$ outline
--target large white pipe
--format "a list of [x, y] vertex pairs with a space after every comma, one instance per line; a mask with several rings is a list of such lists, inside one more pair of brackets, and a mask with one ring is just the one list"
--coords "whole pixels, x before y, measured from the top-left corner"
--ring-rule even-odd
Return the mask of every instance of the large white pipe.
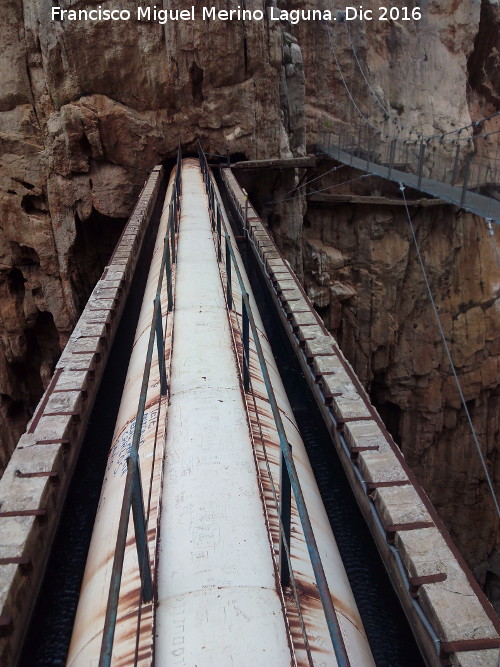
[[[313, 472], [270, 346], [265, 331], [242, 260], [236, 248], [236, 243], [229, 224], [227, 230], [232, 240], [245, 288], [249, 295], [252, 310], [273, 388], [281, 414], [288, 441], [292, 447], [293, 457], [321, 559], [347, 651], [352, 667], [371, 667], [375, 665], [367, 638]], [[305, 625], [311, 653], [315, 666], [329, 667], [337, 664], [316, 585], [306, 543], [296, 505], [292, 497], [292, 525], [291, 548], [292, 563], [299, 595], [300, 609]], [[250, 414], [256, 413], [259, 417], [252, 420], [255, 436], [255, 442], [262, 482], [267, 503], [276, 554], [279, 537], [277, 523], [277, 513], [265, 461], [267, 456], [275, 489], [279, 490], [281, 457], [279, 441], [255, 347], [251, 342], [250, 358], [255, 409], [253, 399], [248, 400]], [[286, 604], [298, 664], [309, 665], [307, 655], [303, 648], [302, 633], [298, 623], [296, 603], [291, 599], [291, 594], [286, 595]], [[237, 311], [241, 314], [241, 292], [233, 274], [233, 290]]]
[[[126, 474], [126, 460], [131, 443], [145, 363], [153, 309], [168, 222], [168, 206], [162, 215], [146, 286], [110, 452], [93, 532], [67, 661], [68, 667], [94, 667], [98, 664], [115, 547]], [[140, 616], [140, 580], [133, 522], [130, 518], [113, 651], [113, 665], [151, 664], [153, 611], [151, 604], [142, 607]], [[151, 502], [148, 525], [150, 560], [154, 563], [162, 464], [164, 453], [164, 440], [167, 399], [160, 397], [158, 359], [155, 348], [151, 370], [142, 435], [139, 452], [142, 484], [146, 507], [151, 492]], [[170, 351], [172, 317], [169, 316], [165, 345], [168, 356]], [[167, 309], [166, 287], [162, 292], [162, 313], [164, 322]], [[165, 201], [170, 202], [173, 181], [171, 176]], [[139, 659], [135, 664], [136, 646]]]
[[182, 172], [182, 205], [179, 232], [173, 355], [171, 368], [170, 397], [160, 532], [155, 650], [155, 663], [159, 665], [248, 666], [286, 667], [292, 662], [287, 629], [282, 609], [254, 461], [252, 445], [215, 253], [205, 192], [198, 161], [184, 160]]
[[[288, 592], [283, 601], [277, 576], [276, 561], [278, 540], [277, 513], [265, 460], [264, 441], [274, 486], [279, 491], [279, 442], [254, 346], [251, 344], [251, 373], [258, 419], [251, 396], [242, 391], [232, 339], [240, 344], [237, 317], [232, 313], [229, 323], [209, 219], [206, 196], [198, 163], [186, 160], [183, 169], [183, 202], [180, 230], [170, 402], [161, 519], [155, 652], [156, 664], [262, 666], [273, 667], [293, 663], [308, 664], [295, 603]], [[353, 667], [370, 667], [375, 664], [320, 495], [252, 295], [252, 309], [291, 447], [343, 635]], [[295, 503], [292, 507], [292, 562], [308, 639], [315, 666], [331, 667], [337, 664], [318, 595]], [[233, 272], [234, 309], [241, 314], [240, 291]], [[239, 263], [248, 294], [252, 293], [240, 258]]]

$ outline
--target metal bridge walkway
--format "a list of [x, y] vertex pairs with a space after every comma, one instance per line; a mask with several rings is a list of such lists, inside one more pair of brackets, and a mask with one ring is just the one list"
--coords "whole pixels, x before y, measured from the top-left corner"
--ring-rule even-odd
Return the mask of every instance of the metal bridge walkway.
[[341, 150], [339, 146], [326, 147], [321, 145], [317, 147], [318, 152], [322, 153], [338, 161], [370, 174], [378, 176], [396, 183], [400, 183], [444, 200], [452, 204], [485, 218], [500, 222], [500, 202], [490, 197], [478, 194], [462, 187], [450, 185], [436, 180], [427, 178], [395, 169], [394, 167], [382, 165], [356, 156], [352, 153]]

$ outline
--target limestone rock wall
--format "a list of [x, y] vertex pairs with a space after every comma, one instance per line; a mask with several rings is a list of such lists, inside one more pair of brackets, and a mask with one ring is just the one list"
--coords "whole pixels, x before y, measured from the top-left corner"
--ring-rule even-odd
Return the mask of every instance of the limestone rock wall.
[[[500, 609], [498, 521], [434, 317], [403, 207], [311, 203], [300, 185], [333, 167], [326, 164], [310, 173], [264, 175], [259, 183], [246, 183], [272, 228], [278, 242], [304, 283], [310, 297], [349, 359], [478, 578]], [[338, 22], [329, 31], [304, 21], [292, 29], [302, 49], [306, 86], [307, 139], [310, 149], [320, 138], [317, 128], [351, 127], [357, 114], [347, 94], [333, 52], [359, 110], [383, 131], [406, 138], [413, 127], [428, 135], [463, 127], [500, 109], [500, 18], [498, 2], [483, 0], [479, 2], [421, 2], [423, 19], [418, 23], [350, 23], [351, 38], [369, 83], [391, 115], [386, 119], [358, 70], [345, 26]], [[500, 390], [499, 386], [500, 342], [500, 270], [483, 220], [446, 205], [411, 210], [436, 303], [481, 447], [498, 493], [500, 485]], [[325, 189], [325, 193], [372, 195], [400, 198], [399, 187], [373, 178], [327, 190], [360, 175], [347, 167], [309, 183], [307, 191]], [[460, 136], [496, 131], [500, 126], [498, 117]], [[319, 4], [305, 1], [299, 6], [312, 9]], [[489, 146], [498, 146], [498, 135], [491, 136]], [[421, 197], [418, 193], [406, 192], [409, 199]], [[363, 3], [364, 7], [377, 7], [377, 3]], [[500, 245], [500, 229], [495, 240]]]
[[[414, 470], [448, 526], [454, 539], [495, 603], [500, 607], [499, 583], [500, 567], [498, 520], [435, 321], [402, 207], [308, 204], [302, 228], [302, 262], [299, 269], [311, 297], [359, 375]], [[310, 141], [318, 138], [313, 128], [352, 123], [356, 113], [348, 98], [335, 59], [325, 63], [325, 54], [333, 48], [357, 106], [383, 131], [415, 127], [427, 136], [466, 125], [500, 109], [500, 14], [497, 2], [484, 0], [480, 3], [422, 3], [423, 17], [419, 23], [351, 23], [350, 34], [367, 79], [397, 124], [374, 112], [373, 96], [357, 68], [345, 26], [337, 24], [314, 41], [308, 33], [310, 25], [302, 22], [297, 35], [303, 51]], [[483, 220], [448, 206], [411, 209], [436, 303], [478, 437], [498, 494], [500, 486], [500, 390], [499, 386], [500, 344], [500, 270]], [[398, 188], [373, 179], [326, 191], [399, 197]], [[312, 183], [307, 189], [322, 189], [360, 175], [345, 168]], [[474, 133], [491, 132], [500, 128], [498, 117], [474, 129]], [[491, 136], [489, 146], [498, 146], [498, 135]], [[496, 244], [500, 244], [500, 232], [497, 228]]]
[[[479, 579], [492, 585], [498, 575], [498, 522], [485, 477], [449, 366], [403, 208], [379, 206], [375, 210], [363, 205], [338, 204], [335, 209], [309, 206], [304, 241], [304, 279], [307, 291], [356, 370], [389, 428]], [[500, 483], [500, 396], [499, 385], [500, 357], [500, 271], [482, 219], [444, 206], [412, 210], [414, 224], [433, 295], [481, 447], [496, 486]]]

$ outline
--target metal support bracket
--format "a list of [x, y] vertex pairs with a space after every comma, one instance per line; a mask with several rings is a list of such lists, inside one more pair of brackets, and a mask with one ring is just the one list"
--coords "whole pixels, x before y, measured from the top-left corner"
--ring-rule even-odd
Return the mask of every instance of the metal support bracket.
[[[290, 570], [286, 551], [284, 541], [286, 541], [286, 546], [290, 554], [291, 520], [291, 483], [284, 456], [282, 452], [280, 460], [280, 505], [279, 509], [282, 532], [280, 531], [279, 559], [280, 579], [282, 587], [287, 587], [290, 583]], [[288, 444], [291, 454], [292, 447]]]

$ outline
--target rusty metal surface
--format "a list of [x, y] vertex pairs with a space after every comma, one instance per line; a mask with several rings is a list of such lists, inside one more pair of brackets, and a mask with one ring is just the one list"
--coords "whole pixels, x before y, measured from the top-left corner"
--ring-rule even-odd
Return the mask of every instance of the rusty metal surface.
[[[310, 652], [317, 667], [336, 664], [296, 505], [292, 502], [291, 561], [300, 607], [288, 588], [282, 595], [277, 575], [279, 524], [273, 488], [279, 488], [280, 444], [253, 341], [250, 346], [251, 395], [242, 391], [237, 362], [241, 354], [241, 294], [235, 283], [233, 294], [235, 307], [228, 320], [206, 205], [197, 163], [186, 160], [176, 293], [175, 327], [165, 465], [158, 570], [158, 607], [155, 627], [152, 605], [140, 605], [140, 581], [132, 524], [130, 520], [112, 665], [182, 664], [276, 666], [309, 664], [300, 620], [305, 623]], [[98, 660], [124, 478], [126, 454], [133, 425], [152, 304], [148, 291], [155, 281], [158, 241], [140, 319], [95, 525], [67, 665], [86, 666]], [[330, 589], [352, 665], [368, 667], [374, 663], [319, 493], [255, 304], [251, 296], [252, 310], [300, 480]], [[151, 508], [148, 529], [151, 559], [155, 559], [158, 500], [162, 486], [162, 464], [166, 401], [159, 398], [158, 364], [154, 365], [146, 410], [147, 419], [140, 450], [142, 479], [146, 497], [150, 490]], [[171, 353], [172, 331], [169, 327], [166, 344], [167, 354]]]
[[[252, 309], [260, 331], [261, 344], [264, 350], [279, 408], [285, 417], [284, 424], [288, 441], [291, 445], [295, 463], [332, 597], [352, 665], [374, 665], [364, 630], [313, 474], [311, 467], [269, 345], [255, 303]], [[248, 401], [257, 459], [270, 526], [274, 552], [277, 559], [279, 539], [278, 512], [272, 494], [272, 484], [279, 490], [280, 468], [280, 443], [273, 416], [271, 412], [255, 348], [251, 342], [250, 349], [250, 373], [252, 382], [253, 396]], [[298, 590], [301, 610], [315, 666], [336, 664], [319, 594], [312, 569], [296, 504], [292, 499], [291, 554], [292, 567]], [[294, 597], [288, 592], [285, 596], [287, 613], [298, 665], [308, 664]], [[235, 288], [236, 311], [241, 313], [241, 298]], [[265, 462], [266, 456], [271, 470], [272, 483]], [[240, 330], [238, 325], [234, 333], [238, 341]]]
[[[245, 287], [250, 296], [252, 311], [259, 334], [259, 338], [288, 440], [292, 447], [293, 457], [309, 514], [322, 562], [350, 661], [352, 665], [374, 665], [373, 660], [365, 633], [304, 446], [300, 435], [255, 303], [241, 258], [235, 249], [241, 274], [244, 278]], [[300, 610], [290, 589], [285, 590], [285, 605], [295, 653], [299, 665], [310, 665], [299, 620], [300, 614], [305, 625], [308, 642], [314, 664], [327, 666], [337, 664], [312, 568], [296, 503], [292, 501], [291, 562], [299, 599]], [[246, 397], [262, 491], [272, 540], [274, 556], [278, 559], [279, 543], [279, 530], [278, 513], [273, 490], [279, 490], [281, 449], [276, 425], [271, 409], [255, 345], [251, 340], [250, 347], [250, 365], [251, 391]], [[235, 305], [231, 318], [238, 356], [241, 356], [242, 306], [241, 290], [235, 280], [231, 291]], [[221, 266], [222, 282], [227, 282], [223, 262]], [[235, 245], [228, 223], [227, 228]]]
[[[130, 447], [142, 378], [155, 292], [163, 254], [163, 244], [168, 222], [168, 206], [162, 216], [149, 273], [128, 371], [116, 424], [92, 538], [67, 662], [68, 666], [85, 666], [97, 664], [99, 658], [114, 552], [127, 465], [126, 461]], [[153, 632], [152, 604], [141, 605], [141, 585], [132, 517], [130, 517], [112, 659], [112, 665], [147, 665], [151, 663]], [[142, 485], [146, 501], [148, 545], [151, 561], [155, 560], [158, 511], [158, 500], [160, 492], [167, 399], [160, 396], [160, 377], [157, 353], [153, 357], [140, 449], [140, 468]], [[169, 364], [172, 333], [171, 318], [167, 318], [165, 344], [167, 369]], [[164, 319], [167, 312], [167, 287], [162, 291], [161, 306]], [[170, 201], [172, 175], [165, 200]]]

